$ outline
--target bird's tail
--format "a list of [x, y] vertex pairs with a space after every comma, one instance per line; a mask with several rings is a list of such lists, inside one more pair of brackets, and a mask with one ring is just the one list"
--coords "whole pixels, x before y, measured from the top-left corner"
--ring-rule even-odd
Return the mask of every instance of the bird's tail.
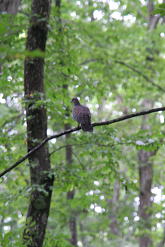
[[83, 131], [93, 132], [93, 126], [90, 124], [81, 124], [81, 127]]

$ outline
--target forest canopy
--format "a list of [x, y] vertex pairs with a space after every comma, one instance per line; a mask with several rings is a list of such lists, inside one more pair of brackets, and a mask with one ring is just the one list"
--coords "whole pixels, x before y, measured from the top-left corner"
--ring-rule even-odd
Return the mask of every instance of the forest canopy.
[[[165, 84], [165, 0], [89, 0], [85, 1], [51, 0], [1, 0], [0, 5], [1, 18], [0, 33], [1, 40], [0, 85], [0, 158], [1, 163], [0, 174], [0, 247], [69, 247], [73, 246], [84, 247], [133, 247], [163, 247], [165, 243], [165, 191], [164, 116], [165, 106], [164, 102]], [[76, 96], [81, 104], [90, 108], [93, 132], [84, 132], [72, 117], [73, 106], [71, 100]]]

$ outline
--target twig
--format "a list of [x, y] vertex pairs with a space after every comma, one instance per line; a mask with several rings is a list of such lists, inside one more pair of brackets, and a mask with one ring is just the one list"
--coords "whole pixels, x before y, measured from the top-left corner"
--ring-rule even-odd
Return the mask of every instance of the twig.
[[153, 81], [153, 80], [149, 78], [149, 77], [142, 73], [142, 72], [131, 65], [128, 64], [122, 61], [118, 60], [115, 60], [113, 61], [119, 64], [123, 65], [135, 72], [140, 75], [153, 86], [158, 88], [160, 90], [164, 92], [165, 92], [165, 89], [159, 85], [154, 82]]
[[[21, 113], [21, 114], [13, 116], [9, 119], [8, 119], [5, 121], [4, 122], [0, 127], [0, 129], [3, 129], [7, 123], [8, 124], [9, 124], [13, 121], [18, 122], [19, 120], [23, 115], [23, 113]], [[7, 132], [11, 130], [10, 129], [8, 130], [7, 131]]]
[[[133, 66], [122, 61], [118, 60], [113, 60], [111, 61], [122, 65], [123, 65], [128, 68], [132, 70], [134, 72], [140, 75], [141, 76], [148, 82], [153, 86], [158, 88], [160, 90], [164, 92], [165, 92], [165, 88], [162, 87], [156, 83], [146, 75], [144, 73], [137, 69]], [[103, 60], [101, 59], [88, 59], [83, 62], [78, 65], [83, 65], [93, 62], [99, 62], [103, 63]]]
[[[2, 172], [0, 173], [0, 177], [4, 176], [7, 173], [16, 167], [21, 163], [27, 159], [33, 153], [38, 150], [48, 142], [53, 139], [58, 138], [65, 135], [75, 132], [81, 129], [80, 127], [76, 127], [62, 132], [58, 134], [56, 134], [46, 138], [39, 144], [30, 151], [24, 156], [21, 158], [16, 162], [8, 168]], [[164, 111], [165, 111], [165, 107], [162, 107], [158, 108], [147, 110], [140, 112], [127, 115], [121, 117], [108, 121], [101, 122], [95, 123], [92, 124], [93, 127], [100, 126], [109, 125], [114, 123], [123, 121], [129, 119], [139, 116], [150, 114], [155, 112]]]
[[69, 144], [63, 145], [52, 151], [49, 155], [50, 156], [54, 154], [56, 152], [60, 150], [69, 146], [69, 147], [76, 146], [81, 146], [86, 145], [91, 143], [82, 143], [78, 144], [74, 143], [76, 144]]

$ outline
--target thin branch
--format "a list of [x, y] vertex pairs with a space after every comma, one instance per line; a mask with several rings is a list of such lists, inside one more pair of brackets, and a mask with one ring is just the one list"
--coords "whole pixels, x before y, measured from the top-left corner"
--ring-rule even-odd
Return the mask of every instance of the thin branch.
[[73, 154], [80, 164], [83, 170], [84, 168], [85, 170], [85, 167], [83, 163], [82, 163], [80, 159], [76, 153], [72, 151], [73, 153]]
[[[10, 119], [8, 119], [5, 121], [4, 122], [0, 127], [0, 129], [3, 129], [7, 123], [8, 124], [9, 124], [14, 121], [16, 122], [20, 121], [19, 120], [23, 115], [23, 113], [20, 113], [22, 114], [12, 116]], [[7, 132], [11, 130], [10, 129], [8, 130], [7, 131]]]
[[[65, 135], [78, 131], [82, 128], [78, 127], [76, 127], [62, 132], [58, 134], [56, 134], [46, 138], [39, 144], [30, 151], [24, 156], [21, 158], [16, 162], [8, 168], [2, 172], [0, 173], [0, 177], [4, 176], [7, 173], [16, 167], [21, 163], [27, 159], [33, 153], [38, 150], [48, 142], [53, 139], [58, 138]], [[106, 121], [95, 123], [92, 124], [93, 127], [100, 126], [109, 125], [114, 123], [119, 122], [136, 117], [149, 114], [156, 112], [163, 111], [165, 111], [165, 107], [159, 107], [161, 108], [157, 108], [143, 111], [136, 113], [131, 114], [120, 117], [109, 121]]]
[[[153, 86], [164, 92], [165, 92], [165, 88], [162, 87], [156, 83], [146, 75], [139, 70], [135, 68], [135, 67], [124, 62], [119, 60], [112, 60], [113, 62], [123, 65], [128, 68], [132, 70], [134, 72], [140, 75], [141, 76], [148, 82]], [[83, 62], [78, 65], [83, 65], [93, 62], [99, 62], [103, 63], [103, 60], [101, 59], [88, 59]]]
[[88, 59], [79, 64], [80, 66], [85, 65], [92, 62], [96, 62], [100, 61], [101, 63], [102, 59]]
[[[49, 158], [51, 156], [55, 153], [62, 149], [66, 148], [67, 146], [72, 147], [76, 146], [76, 147], [80, 146], [84, 146], [90, 144], [91, 146], [91, 142], [86, 142], [88, 143], [76, 143], [64, 145], [60, 146], [54, 150], [49, 154]], [[97, 143], [92, 143], [92, 145], [95, 145], [99, 147], [107, 147], [111, 148], [117, 145], [127, 145], [136, 144], [133, 142], [127, 142], [129, 143], [125, 142], [118, 142], [114, 144], [108, 144], [110, 143], [106, 144], [103, 144], [99, 143], [95, 142]]]
[[51, 156], [56, 152], [60, 150], [69, 146], [70, 147], [77, 146], [75, 147], [80, 146], [81, 146], [89, 144], [92, 144], [90, 143], [82, 143], [78, 144], [77, 143], [73, 144], [69, 144], [63, 145], [52, 151], [49, 155], [50, 156]]
[[148, 82], [153, 86], [158, 88], [160, 90], [164, 92], [165, 92], [165, 89], [154, 82], [153, 81], [153, 80], [149, 78], [149, 77], [142, 73], [142, 72], [131, 65], [128, 64], [124, 62], [119, 60], [117, 60], [113, 61], [119, 64], [123, 65], [135, 72], [141, 76]]

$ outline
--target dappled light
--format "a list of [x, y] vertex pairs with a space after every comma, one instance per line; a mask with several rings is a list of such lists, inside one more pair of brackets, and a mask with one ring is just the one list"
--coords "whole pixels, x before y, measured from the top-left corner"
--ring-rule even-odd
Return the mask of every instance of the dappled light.
[[0, 216], [0, 247], [129, 247], [163, 247], [165, 243], [165, 156], [164, 148], [165, 114], [165, 0], [155, 0], [84, 0], [69, 1], [65, 0], [1, 0], [0, 5], [1, 17], [0, 34], [1, 38], [0, 87]]

